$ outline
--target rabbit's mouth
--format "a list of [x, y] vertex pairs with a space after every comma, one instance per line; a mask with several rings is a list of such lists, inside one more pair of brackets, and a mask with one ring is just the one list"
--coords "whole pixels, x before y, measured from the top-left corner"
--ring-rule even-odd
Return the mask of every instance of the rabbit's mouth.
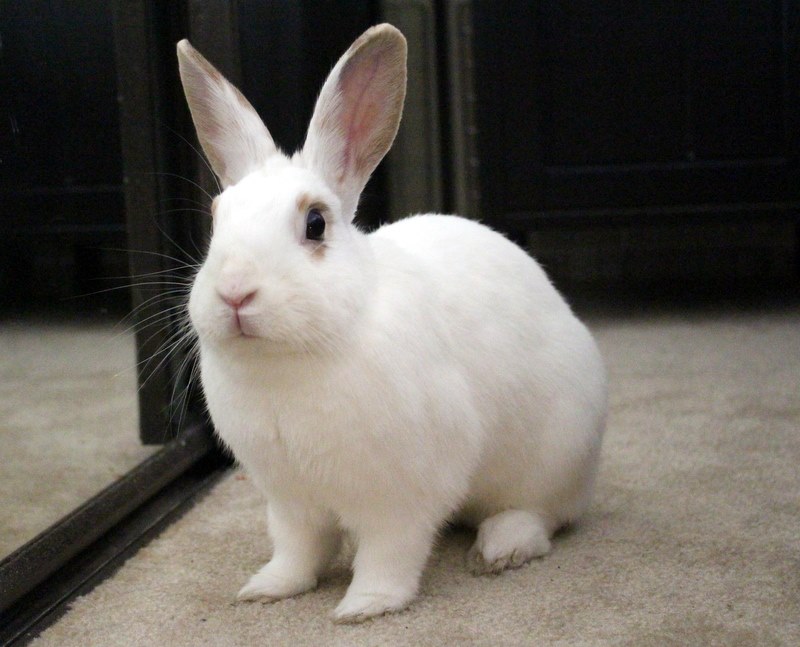
[[255, 318], [251, 315], [236, 308], [233, 312], [232, 323], [234, 336], [248, 338], [262, 338]]

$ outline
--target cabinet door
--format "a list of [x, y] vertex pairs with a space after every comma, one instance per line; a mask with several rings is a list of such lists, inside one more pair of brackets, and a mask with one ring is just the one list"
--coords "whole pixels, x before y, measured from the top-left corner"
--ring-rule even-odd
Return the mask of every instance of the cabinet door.
[[555, 0], [534, 3], [479, 0], [473, 4], [473, 18], [481, 211], [484, 218], [512, 221], [541, 216], [620, 214], [630, 216], [648, 214], [783, 211], [796, 206], [800, 193], [797, 157], [798, 2], [757, 0], [710, 0], [703, 2], [619, 0], [599, 3], [588, 0]]

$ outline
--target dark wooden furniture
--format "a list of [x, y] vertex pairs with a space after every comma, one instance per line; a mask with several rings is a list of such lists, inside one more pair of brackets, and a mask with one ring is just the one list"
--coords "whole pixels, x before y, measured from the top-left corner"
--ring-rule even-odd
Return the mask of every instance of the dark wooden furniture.
[[575, 217], [605, 222], [681, 218], [796, 218], [800, 204], [799, 127], [800, 7], [795, 0], [744, 0], [689, 3], [659, 0], [655, 2], [567, 0], [540, 2], [476, 0], [471, 3], [471, 50], [474, 55], [475, 115], [479, 212], [504, 229], [518, 229], [537, 222], [557, 223]]

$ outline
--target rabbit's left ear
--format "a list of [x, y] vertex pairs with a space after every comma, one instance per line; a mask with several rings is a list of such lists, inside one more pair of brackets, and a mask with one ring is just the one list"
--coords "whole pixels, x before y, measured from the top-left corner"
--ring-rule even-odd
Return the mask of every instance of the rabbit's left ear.
[[230, 82], [184, 39], [177, 46], [180, 76], [186, 97], [201, 145], [213, 169], [224, 187], [235, 184], [246, 175], [255, 170], [277, 151], [271, 135], [251, 104]]
[[400, 31], [388, 24], [381, 24], [371, 28], [355, 41], [334, 67], [321, 90], [309, 127], [302, 154], [309, 167], [320, 173], [342, 202], [343, 212], [348, 217], [354, 216], [360, 194], [373, 171], [389, 149], [395, 137], [401, 118], [406, 88], [406, 41]]

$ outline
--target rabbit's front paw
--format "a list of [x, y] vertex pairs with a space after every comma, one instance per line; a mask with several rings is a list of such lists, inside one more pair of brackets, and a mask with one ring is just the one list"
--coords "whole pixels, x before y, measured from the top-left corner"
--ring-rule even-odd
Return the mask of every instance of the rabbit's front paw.
[[288, 572], [283, 572], [274, 562], [270, 562], [251, 577], [247, 584], [240, 590], [237, 596], [238, 601], [252, 601], [257, 600], [269, 602], [291, 597], [315, 588], [317, 584], [316, 578], [302, 578]]
[[333, 616], [334, 621], [338, 623], [355, 623], [362, 622], [370, 618], [392, 612], [397, 612], [406, 608], [414, 598], [413, 592], [398, 591], [394, 592], [348, 592], [334, 611]]

